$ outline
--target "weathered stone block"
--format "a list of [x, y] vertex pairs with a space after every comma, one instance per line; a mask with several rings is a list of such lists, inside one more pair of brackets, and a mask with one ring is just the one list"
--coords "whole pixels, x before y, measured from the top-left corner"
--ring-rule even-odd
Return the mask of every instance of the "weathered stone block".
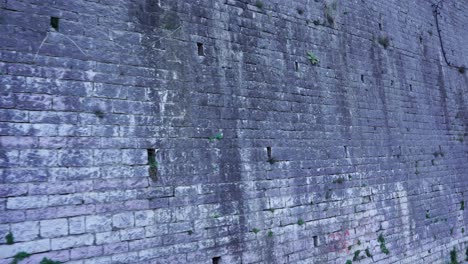
[[41, 237], [48, 238], [64, 236], [68, 234], [69, 229], [69, 225], [67, 219], [54, 219], [52, 220], [48, 220], [40, 221], [40, 227]]

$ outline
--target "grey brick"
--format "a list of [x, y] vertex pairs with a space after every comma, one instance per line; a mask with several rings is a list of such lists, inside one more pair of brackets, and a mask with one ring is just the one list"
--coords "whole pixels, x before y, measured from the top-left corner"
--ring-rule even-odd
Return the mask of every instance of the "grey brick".
[[133, 212], [129, 212], [127, 213], [123, 213], [117, 214], [112, 217], [112, 223], [113, 227], [118, 228], [127, 228], [132, 227], [134, 226], [135, 218]]
[[4, 258], [13, 257], [16, 253], [21, 251], [31, 253], [31, 254], [36, 253], [48, 251], [51, 249], [50, 244], [50, 240], [48, 239], [40, 239], [42, 240], [38, 240], [20, 243], [16, 243], [12, 245], [0, 245], [0, 258]]
[[19, 242], [22, 241], [30, 241], [39, 238], [39, 222], [33, 221], [32, 222], [28, 222], [16, 223], [11, 225], [11, 232], [14, 236], [15, 241]]
[[4, 136], [0, 136], [0, 143], [3, 149], [4, 148], [17, 148], [15, 149], [22, 148], [31, 148], [36, 146], [37, 144], [37, 138], [31, 137]]
[[154, 211], [150, 210], [146, 210], [144, 211], [139, 211], [135, 212], [135, 225], [138, 226], [149, 226], [154, 224], [155, 223], [154, 219], [155, 213], [154, 215]]
[[58, 238], [52, 238], [51, 241], [51, 249], [53, 250], [57, 250], [71, 248], [83, 246], [87, 246], [92, 245], [94, 240], [94, 236], [90, 234], [83, 234], [85, 235], [70, 236]]
[[146, 164], [148, 163], [148, 159], [147, 155], [146, 150], [135, 149], [131, 149], [129, 150], [123, 150], [122, 153], [122, 160], [123, 164], [130, 165], [137, 165]]
[[118, 231], [109, 232], [97, 233], [96, 236], [96, 243], [97, 245], [113, 243], [117, 243], [121, 241], [120, 236], [120, 232]]
[[68, 232], [69, 228], [67, 219], [56, 219], [52, 220], [48, 220], [40, 221], [40, 229], [41, 237], [48, 238], [50, 238], [64, 236], [68, 235]]
[[88, 258], [101, 256], [103, 253], [103, 247], [101, 246], [88, 246], [84, 247], [74, 248], [70, 250], [70, 258], [73, 259], [84, 259]]
[[29, 116], [27, 111], [21, 111], [9, 109], [1, 109], [0, 112], [0, 121], [17, 122], [29, 122]]
[[45, 207], [47, 206], [48, 198], [47, 196], [30, 196], [26, 197], [14, 197], [8, 198], [7, 203], [7, 208], [10, 209], [23, 209], [36, 208]]
[[47, 180], [49, 173], [47, 170], [41, 169], [20, 169], [14, 168], [16, 169], [8, 169], [0, 170], [1, 174], [2, 172], [2, 177], [5, 183], [10, 183], [31, 182], [43, 182]]
[[51, 109], [52, 105], [52, 97], [49, 95], [41, 95], [21, 94], [16, 94], [15, 98], [16, 104], [15, 108], [19, 109], [38, 110], [46, 110]]
[[78, 111], [82, 109], [83, 99], [79, 97], [65, 96], [54, 96], [53, 99], [53, 110], [66, 111]]
[[111, 231], [112, 227], [112, 218], [109, 216], [102, 215], [104, 216], [86, 216], [86, 231], [89, 232], [100, 232]]
[[67, 151], [59, 151], [59, 163], [64, 166], [80, 167], [85, 166], [89, 166], [93, 164], [92, 157], [92, 151], [88, 150], [69, 150]]
[[127, 228], [129, 229], [124, 229], [120, 231], [120, 237], [122, 241], [133, 240], [140, 239], [145, 237], [145, 232], [144, 228]]
[[77, 217], [73, 217], [68, 219], [69, 226], [69, 230], [70, 234], [81, 234], [85, 233], [86, 228], [85, 223], [85, 217], [83, 216], [79, 216]]
[[49, 166], [53, 167], [58, 165], [58, 156], [56, 151], [50, 150], [24, 150], [20, 151], [20, 161], [23, 166], [28, 167], [42, 167]]
[[58, 112], [40, 111], [42, 112], [32, 111], [30, 112], [29, 113], [29, 118], [30, 122], [39, 123], [60, 124], [77, 124], [78, 122], [78, 114], [74, 113]]

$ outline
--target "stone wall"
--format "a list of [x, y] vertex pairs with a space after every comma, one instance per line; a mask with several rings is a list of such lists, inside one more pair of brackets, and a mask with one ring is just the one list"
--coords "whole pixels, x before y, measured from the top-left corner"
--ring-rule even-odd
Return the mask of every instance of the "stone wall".
[[390, 263], [454, 263], [468, 259], [468, 209], [468, 95], [468, 76], [463, 67], [468, 65], [468, 4], [464, 1], [444, 0], [438, 8], [438, 31], [432, 1], [301, 0], [0, 0], [0, 263], [10, 263], [14, 255], [22, 251], [33, 254], [21, 263], [39, 263], [42, 259], [71, 263]]

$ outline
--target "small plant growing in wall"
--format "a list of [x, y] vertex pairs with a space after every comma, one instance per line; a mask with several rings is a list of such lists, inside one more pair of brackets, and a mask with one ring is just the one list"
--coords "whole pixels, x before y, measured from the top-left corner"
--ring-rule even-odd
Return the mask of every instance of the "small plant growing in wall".
[[465, 208], [465, 203], [463, 199], [460, 204], [460, 210], [464, 210]]
[[347, 260], [345, 264], [352, 264], [352, 261], [351, 260]]
[[52, 260], [47, 258], [43, 258], [40, 263], [41, 264], [61, 264], [62, 262]]
[[387, 248], [385, 244], [385, 240], [382, 233], [378, 237], [378, 241], [380, 244], [380, 248], [382, 252], [383, 253], [388, 255], [390, 252]]
[[255, 6], [259, 9], [262, 9], [263, 7], [263, 2], [259, 0], [258, 0], [255, 2]]
[[353, 261], [356, 261], [360, 259], [359, 256], [361, 251], [359, 250], [357, 250], [354, 252]]
[[252, 231], [252, 232], [256, 234], [261, 231], [257, 228], [253, 228]]
[[450, 264], [459, 264], [457, 257], [457, 254], [456, 249], [454, 246], [453, 250], [450, 251]]
[[297, 224], [301, 226], [302, 225], [304, 224], [304, 221], [301, 219], [300, 218], [297, 222]]
[[325, 12], [324, 10], [325, 19], [330, 27], [333, 27], [334, 25], [335, 20], [333, 16], [333, 11], [336, 10], [337, 6], [337, 3], [335, 2], [331, 5], [325, 5]]
[[155, 181], [158, 179], [158, 169], [159, 165], [156, 159], [156, 149], [148, 149], [147, 151], [148, 157], [147, 155], [148, 160], [149, 174], [150, 178]]
[[466, 67], [464, 66], [460, 66], [459, 68], [458, 66], [458, 71], [460, 74], [464, 74], [466, 71]]
[[210, 142], [212, 142], [216, 140], [220, 140], [223, 139], [223, 133], [218, 133], [213, 136], [208, 138]]
[[100, 109], [96, 109], [95, 111], [94, 109], [94, 114], [99, 118], [101, 119], [105, 117], [105, 113], [101, 110]]
[[151, 170], [157, 170], [157, 169], [159, 165], [157, 161], [153, 161], [149, 162], [150, 171]]
[[340, 184], [344, 183], [345, 181], [346, 180], [342, 177], [340, 177], [338, 178], [333, 180], [333, 183]]
[[273, 231], [270, 230], [267, 235], [269, 236], [267, 237], [273, 237], [273, 233], [274, 235]]
[[312, 65], [316, 65], [320, 63], [319, 59], [316, 56], [313, 52], [309, 51], [308, 53], [307, 51], [307, 58], [311, 63]]
[[369, 248], [366, 248], [365, 252], [367, 257], [368, 257], [372, 258], [373, 256], [370, 252]]
[[389, 46], [390, 42], [388, 37], [386, 36], [382, 36], [378, 38], [378, 43], [383, 47], [385, 48], [383, 49], [387, 49]]
[[14, 244], [14, 237], [12, 233], [10, 231], [5, 237], [6, 243], [7, 245], [11, 245]]
[[31, 256], [31, 254], [23, 251], [22, 251], [20, 252], [19, 252], [13, 256], [13, 260], [9, 263], [12, 264], [16, 264], [25, 259]]

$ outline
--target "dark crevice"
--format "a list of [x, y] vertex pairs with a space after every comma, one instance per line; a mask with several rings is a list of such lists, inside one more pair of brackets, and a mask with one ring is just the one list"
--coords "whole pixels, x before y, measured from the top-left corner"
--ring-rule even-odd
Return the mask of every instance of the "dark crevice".
[[50, 23], [51, 27], [55, 29], [57, 31], [59, 31], [59, 18], [57, 17], [51, 17], [50, 19]]
[[197, 43], [198, 56], [205, 56], [204, 51], [203, 43]]
[[276, 160], [275, 157], [272, 156], [272, 148], [270, 147], [266, 147], [267, 153], [267, 162], [271, 164], [276, 164], [274, 163], [278, 162], [277, 158]]
[[147, 149], [149, 171], [149, 175], [152, 180], [156, 181], [158, 176], [158, 164], [156, 160], [156, 150], [154, 149]]

